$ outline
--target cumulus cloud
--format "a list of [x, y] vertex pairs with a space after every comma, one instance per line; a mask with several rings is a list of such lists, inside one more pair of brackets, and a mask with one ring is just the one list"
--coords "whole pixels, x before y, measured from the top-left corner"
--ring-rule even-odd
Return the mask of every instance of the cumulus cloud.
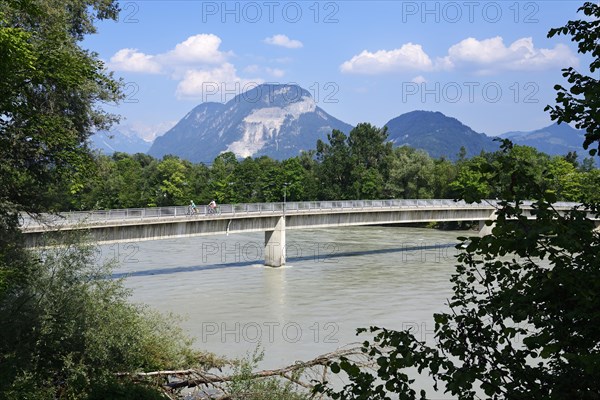
[[264, 42], [268, 44], [290, 48], [299, 48], [303, 47], [303, 43], [298, 40], [291, 39], [285, 35], [281, 34], [277, 34], [273, 36], [265, 38]]
[[206, 100], [209, 96], [213, 96], [219, 93], [235, 93], [240, 94], [263, 82], [263, 79], [245, 79], [238, 77], [235, 67], [229, 63], [225, 63], [222, 65], [208, 69], [190, 69], [185, 72], [183, 78], [179, 83], [176, 90], [177, 98], [196, 99], [200, 98]]
[[[224, 51], [220, 49], [222, 41], [219, 37], [213, 34], [197, 34], [189, 37], [166, 52], [153, 55], [143, 53], [136, 49], [125, 48], [118, 51], [111, 57], [108, 65], [112, 70], [145, 73], [161, 73], [179, 82], [176, 91], [176, 97], [182, 98], [202, 99], [208, 89], [214, 96], [215, 90], [225, 92], [238, 89], [243, 90], [248, 83], [262, 83], [262, 79], [245, 79], [238, 76], [235, 67], [228, 61], [233, 52]], [[269, 70], [265, 72], [275, 76], [282, 76], [284, 71], [277, 69]], [[258, 66], [249, 66], [246, 72], [258, 71]]]
[[503, 37], [497, 36], [492, 38], [481, 40], [473, 38], [467, 38], [449, 48], [448, 55], [439, 61], [443, 68], [468, 67], [473, 67], [479, 72], [488, 72], [502, 70], [540, 70], [555, 67], [561, 67], [566, 64], [578, 66], [578, 60], [575, 54], [566, 46], [558, 43], [553, 49], [535, 48], [532, 37], [525, 37], [516, 40], [508, 46], [504, 45]]
[[119, 71], [150, 73], [160, 73], [162, 69], [160, 64], [154, 58], [154, 56], [144, 54], [136, 49], [125, 48], [116, 52], [111, 58], [109, 64], [110, 68]]
[[419, 75], [415, 77], [411, 80], [413, 83], [422, 84], [420, 83], [425, 83], [428, 81], [421, 75]]
[[447, 70], [456, 68], [471, 69], [478, 73], [488, 73], [506, 70], [519, 71], [529, 71], [540, 70], [568, 65], [578, 66], [578, 58], [567, 45], [559, 44], [550, 49], [542, 48], [536, 48], [531, 37], [519, 38], [509, 45], [505, 45], [502, 37], [498, 36], [491, 38], [480, 40], [473, 38], [467, 38], [451, 46], [446, 56], [436, 58], [435, 63], [419, 44], [407, 43], [397, 49], [372, 52], [365, 50], [346, 61], [339, 67], [343, 73], [372, 74], [417, 71]]
[[407, 43], [397, 49], [389, 50], [380, 50], [373, 53], [365, 50], [343, 63], [340, 67], [341, 71], [345, 73], [374, 74], [393, 72], [421, 70], [432, 70], [433, 64], [430, 58], [418, 44]]
[[172, 68], [181, 68], [181, 66], [216, 65], [224, 63], [232, 53], [224, 52], [219, 49], [222, 40], [217, 36], [213, 34], [199, 34], [190, 37], [178, 44], [172, 49], [164, 53], [153, 55], [144, 54], [136, 49], [122, 49], [116, 52], [110, 59], [109, 66], [112, 70], [147, 73], [172, 72]]
[[224, 62], [230, 54], [219, 50], [221, 43], [221, 39], [217, 36], [213, 34], [200, 34], [191, 36], [184, 41], [176, 45], [174, 49], [164, 54], [157, 56], [165, 63], [178, 63], [195, 64], [199, 63], [206, 64], [220, 64]]

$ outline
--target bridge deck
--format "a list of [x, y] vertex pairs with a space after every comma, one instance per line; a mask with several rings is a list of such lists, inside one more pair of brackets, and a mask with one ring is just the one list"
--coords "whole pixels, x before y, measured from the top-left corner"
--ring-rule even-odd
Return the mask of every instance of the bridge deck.
[[[261, 231], [265, 231], [265, 264], [277, 267], [285, 263], [285, 230], [290, 229], [301, 229], [366, 225], [451, 221], [480, 221], [481, 233], [486, 231], [483, 222], [494, 219], [496, 201], [488, 201], [478, 204], [470, 204], [448, 200], [373, 200], [369, 201], [349, 201], [270, 203], [222, 205], [218, 214], [208, 214], [205, 206], [199, 207], [200, 214], [188, 215], [188, 207], [166, 207], [65, 213], [58, 215], [45, 215], [35, 218], [24, 218], [22, 229], [26, 237], [26, 244], [31, 247], [44, 246], [46, 242], [44, 235], [48, 232], [80, 230], [86, 230], [94, 240], [100, 243], [132, 242], [136, 241]], [[555, 208], [566, 211], [576, 203], [556, 203]], [[531, 209], [531, 203], [524, 208]]]
[[209, 214], [206, 206], [198, 206], [198, 214], [188, 215], [188, 206], [104, 210], [62, 213], [58, 215], [42, 215], [40, 219], [24, 218], [23, 231], [27, 233], [40, 232], [56, 229], [79, 229], [100, 226], [120, 226], [174, 222], [205, 219], [232, 219], [255, 218], [268, 216], [320, 215], [338, 213], [386, 212], [397, 211], [402, 212], [446, 209], [451, 210], [472, 210], [476, 209], [494, 211], [494, 202], [490, 201], [479, 204], [470, 204], [445, 199], [441, 200], [390, 200], [305, 202], [232, 204], [220, 205], [220, 214]]

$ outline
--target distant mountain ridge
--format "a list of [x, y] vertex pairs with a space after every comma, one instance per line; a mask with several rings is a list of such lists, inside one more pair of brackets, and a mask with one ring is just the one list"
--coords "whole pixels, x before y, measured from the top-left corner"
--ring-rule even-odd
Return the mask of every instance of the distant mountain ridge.
[[210, 162], [222, 152], [230, 151], [240, 158], [266, 155], [279, 160], [299, 155], [300, 151], [314, 148], [318, 138], [324, 140], [334, 128], [348, 133], [353, 127], [333, 117], [317, 106], [309, 91], [295, 85], [273, 85], [263, 84], [237, 96], [226, 103], [203, 103], [193, 109], [171, 129], [162, 136], [156, 138], [148, 153], [155, 157], [161, 157], [167, 154], [173, 154], [194, 162]]
[[406, 113], [392, 119], [386, 123], [390, 140], [397, 146], [405, 145], [427, 151], [431, 157], [438, 158], [443, 157], [447, 159], [457, 160], [461, 147], [465, 148], [467, 157], [478, 155], [482, 150], [489, 151], [494, 151], [499, 148], [499, 144], [494, 142], [492, 138], [482, 133], [478, 133], [454, 118], [446, 116], [440, 112], [418, 110]]
[[587, 151], [584, 150], [582, 145], [584, 140], [584, 131], [578, 130], [565, 123], [559, 125], [555, 123], [546, 127], [537, 130], [521, 132], [522, 131], [513, 132], [509, 132], [499, 135], [499, 137], [509, 139], [515, 144], [531, 146], [542, 152], [552, 155], [565, 155], [570, 151], [575, 151], [581, 156], [588, 156]]
[[[147, 153], [158, 158], [168, 154], [172, 154], [191, 161], [208, 163], [221, 153], [231, 150], [238, 158], [266, 156], [280, 160], [298, 155], [301, 150], [314, 150], [318, 139], [324, 140], [334, 128], [349, 134], [353, 126], [333, 117], [317, 106], [309, 91], [295, 85], [279, 85], [263, 84], [239, 95], [224, 104], [209, 102], [198, 105], [162, 136], [156, 138]], [[424, 150], [432, 157], [456, 160], [462, 146], [466, 151], [466, 157], [472, 157], [484, 151], [497, 151], [500, 144], [492, 137], [475, 131], [455, 118], [444, 115], [440, 112], [419, 110], [405, 113], [386, 122], [390, 141], [396, 146], [408, 146]], [[528, 145], [552, 155], [563, 155], [575, 150], [581, 155], [586, 155], [582, 148], [583, 133], [565, 124], [559, 125], [554, 124], [544, 128], [529, 132], [508, 132], [498, 137], [509, 138], [516, 144]]]

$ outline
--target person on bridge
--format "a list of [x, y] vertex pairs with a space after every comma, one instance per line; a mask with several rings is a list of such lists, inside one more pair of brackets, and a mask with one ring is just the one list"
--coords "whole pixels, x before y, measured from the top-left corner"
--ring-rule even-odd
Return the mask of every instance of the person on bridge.
[[192, 199], [191, 201], [190, 199], [190, 207], [189, 205], [191, 213], [196, 214], [197, 212], [197, 207]]
[[214, 199], [209, 203], [209, 213], [216, 213], [217, 205]]

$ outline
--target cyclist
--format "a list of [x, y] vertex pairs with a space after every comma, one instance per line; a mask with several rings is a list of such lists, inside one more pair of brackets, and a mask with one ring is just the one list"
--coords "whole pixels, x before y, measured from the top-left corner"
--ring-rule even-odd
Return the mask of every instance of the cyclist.
[[217, 205], [214, 199], [208, 204], [209, 209], [209, 213], [216, 213], [217, 211]]
[[189, 210], [190, 214], [196, 214], [197, 212], [197, 207], [193, 201], [194, 200], [190, 200]]

